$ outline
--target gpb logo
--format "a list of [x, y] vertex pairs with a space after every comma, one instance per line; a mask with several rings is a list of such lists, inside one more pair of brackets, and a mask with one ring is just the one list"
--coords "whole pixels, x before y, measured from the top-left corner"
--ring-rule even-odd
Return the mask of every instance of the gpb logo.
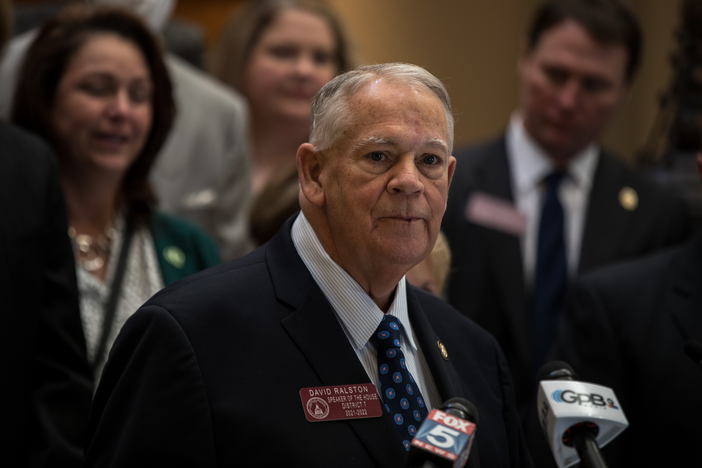
[[615, 405], [612, 399], [607, 399], [605, 402], [605, 398], [601, 395], [593, 393], [588, 394], [586, 393], [578, 393], [571, 390], [555, 390], [551, 396], [553, 400], [559, 403], [575, 404], [576, 403], [579, 405], [588, 404], [599, 407], [608, 406], [613, 409], [619, 409], [619, 407]]
[[552, 393], [552, 399], [557, 402], [560, 403], [564, 402], [563, 401], [561, 398], [562, 390], [557, 390]]

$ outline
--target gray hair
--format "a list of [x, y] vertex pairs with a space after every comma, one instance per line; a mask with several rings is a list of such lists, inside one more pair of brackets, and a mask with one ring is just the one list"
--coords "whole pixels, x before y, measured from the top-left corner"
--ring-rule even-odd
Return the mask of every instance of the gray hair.
[[448, 125], [449, 135], [449, 151], [453, 151], [454, 127], [454, 120], [448, 92], [440, 80], [423, 68], [416, 65], [404, 63], [388, 63], [360, 67], [338, 76], [326, 84], [316, 95], [313, 100], [310, 133], [310, 142], [317, 150], [325, 150], [331, 148], [343, 131], [352, 116], [349, 107], [349, 98], [373, 80], [383, 78], [390, 82], [394, 82], [404, 84], [415, 89], [431, 92], [438, 97], [444, 108]]

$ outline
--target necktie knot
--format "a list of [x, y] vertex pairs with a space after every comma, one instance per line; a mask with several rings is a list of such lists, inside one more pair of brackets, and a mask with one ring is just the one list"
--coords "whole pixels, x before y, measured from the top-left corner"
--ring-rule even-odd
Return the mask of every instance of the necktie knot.
[[370, 341], [374, 343], [379, 349], [400, 348], [400, 320], [395, 317], [389, 315], [385, 315], [373, 335], [371, 336]]
[[568, 173], [565, 171], [553, 171], [544, 178], [544, 182], [548, 191], [555, 191], [559, 186], [561, 182]]

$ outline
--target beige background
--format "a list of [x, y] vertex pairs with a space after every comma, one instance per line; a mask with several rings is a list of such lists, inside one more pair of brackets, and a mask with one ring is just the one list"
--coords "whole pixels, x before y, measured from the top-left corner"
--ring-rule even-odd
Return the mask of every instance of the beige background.
[[[456, 146], [492, 137], [502, 131], [512, 111], [517, 107], [519, 98], [516, 64], [531, 16], [541, 1], [534, 0], [332, 0], [345, 19], [366, 62], [405, 61], [421, 65], [443, 80], [449, 89], [457, 117]], [[642, 66], [627, 101], [614, 120], [603, 140], [604, 144], [631, 161], [644, 143], [657, 112], [657, 96], [666, 88], [670, 75], [667, 57], [674, 47], [673, 32], [677, 26], [679, 1], [634, 0], [627, 2], [641, 22], [645, 37], [645, 43]]]
[[[511, 113], [518, 104], [518, 87], [515, 64], [531, 16], [540, 0], [330, 0], [342, 15], [365, 63], [404, 61], [421, 65], [443, 80], [451, 94], [457, 119], [455, 143], [459, 146], [491, 137], [502, 131]], [[642, 65], [628, 100], [616, 117], [603, 139], [605, 145], [631, 161], [644, 143], [657, 112], [657, 96], [667, 87], [670, 76], [669, 55], [674, 46], [673, 33], [678, 24], [680, 0], [627, 0], [641, 23], [646, 37]], [[208, 41], [213, 40], [237, 0], [179, 0], [176, 15], [201, 23], [205, 27]]]
[[[456, 130], [456, 145], [460, 146], [495, 136], [502, 131], [511, 113], [518, 105], [518, 90], [516, 63], [531, 15], [542, 0], [329, 0], [342, 15], [365, 63], [404, 61], [421, 65], [443, 80], [451, 95], [457, 119]], [[603, 139], [604, 144], [632, 162], [645, 142], [656, 115], [658, 96], [667, 88], [670, 77], [669, 56], [675, 45], [673, 35], [678, 25], [681, 0], [625, 0], [641, 22], [645, 37], [642, 65], [628, 100], [615, 118]], [[203, 26], [208, 45], [214, 41], [228, 16], [241, 0], [178, 0], [175, 15]], [[48, 0], [15, 0], [15, 3], [29, 3]]]

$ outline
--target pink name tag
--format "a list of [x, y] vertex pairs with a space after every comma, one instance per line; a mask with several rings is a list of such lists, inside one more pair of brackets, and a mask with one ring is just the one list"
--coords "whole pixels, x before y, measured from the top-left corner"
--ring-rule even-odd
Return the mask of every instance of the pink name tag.
[[467, 201], [465, 209], [465, 218], [476, 224], [517, 236], [521, 236], [525, 233], [527, 221], [526, 216], [515, 208], [511, 203], [503, 199], [480, 192], [474, 192]]
[[303, 388], [299, 391], [306, 418], [310, 422], [315, 422], [380, 417], [382, 413], [380, 401], [375, 385], [368, 383], [367, 384], [347, 385]]

